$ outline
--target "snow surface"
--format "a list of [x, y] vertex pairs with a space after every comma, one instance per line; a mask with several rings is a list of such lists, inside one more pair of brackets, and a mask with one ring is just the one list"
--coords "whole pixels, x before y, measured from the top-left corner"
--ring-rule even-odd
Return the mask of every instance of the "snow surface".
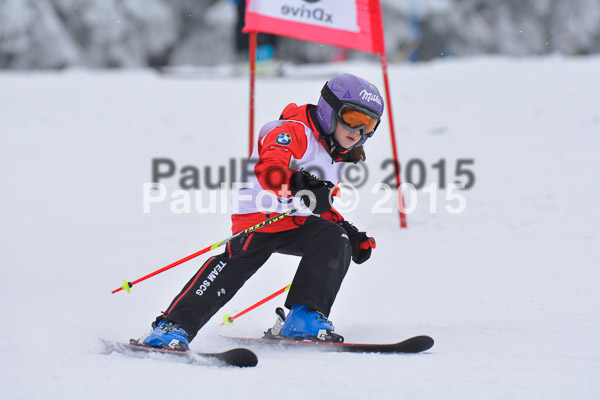
[[[145, 71], [105, 72], [74, 70], [57, 73], [0, 73], [0, 164], [2, 172], [0, 304], [3, 312], [0, 339], [2, 399], [206, 398], [249, 399], [279, 398], [526, 399], [597, 399], [600, 395], [599, 292], [599, 205], [600, 58], [551, 58], [539, 59], [480, 58], [390, 68], [399, 153], [404, 163], [421, 158], [427, 166], [427, 183], [436, 182], [437, 172], [430, 165], [445, 158], [447, 181], [452, 183], [457, 159], [474, 159], [475, 186], [462, 192], [467, 202], [464, 213], [453, 215], [445, 210], [447, 191], [438, 191], [436, 214], [429, 212], [429, 195], [419, 190], [417, 210], [408, 216], [409, 229], [400, 230], [396, 213], [374, 214], [370, 209], [383, 196], [370, 194], [371, 187], [389, 176], [391, 169], [381, 171], [380, 164], [391, 155], [387, 117], [367, 147], [368, 183], [360, 191], [361, 205], [345, 217], [377, 238], [378, 246], [368, 264], [352, 265], [330, 316], [348, 342], [391, 342], [422, 333], [436, 338], [435, 347], [421, 355], [320, 354], [303, 351], [280, 352], [258, 347], [259, 365], [253, 369], [194, 366], [166, 360], [146, 360], [104, 353], [100, 339], [124, 341], [141, 335], [206, 258], [201, 257], [135, 286], [130, 294], [109, 291], [230, 235], [229, 214], [173, 214], [169, 202], [154, 204], [149, 215], [142, 212], [142, 183], [150, 180], [152, 157], [175, 159], [178, 170], [187, 164], [201, 168], [203, 184], [204, 167], [228, 166], [230, 160], [247, 154], [247, 81], [246, 77], [183, 79]], [[191, 346], [196, 350], [220, 350], [231, 346], [218, 335], [258, 336], [275, 321], [274, 308], [283, 304], [283, 296], [239, 319], [233, 328], [218, 327], [224, 313], [234, 314], [291, 282], [298, 258], [275, 255], [202, 330]], [[286, 79], [258, 78], [256, 124], [276, 119], [287, 102], [314, 103], [325, 78], [340, 70], [362, 75], [382, 87], [379, 66], [370, 64], [339, 64], [314, 68], [297, 79], [292, 72]], [[170, 191], [177, 189], [179, 176], [165, 181]]]

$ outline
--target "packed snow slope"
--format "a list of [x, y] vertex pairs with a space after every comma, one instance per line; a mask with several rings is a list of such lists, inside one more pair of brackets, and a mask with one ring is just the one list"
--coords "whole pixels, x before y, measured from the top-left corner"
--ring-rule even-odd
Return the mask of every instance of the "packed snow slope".
[[[109, 72], [74, 70], [56, 73], [0, 73], [1, 257], [0, 301], [2, 310], [0, 385], [5, 399], [209, 398], [244, 399], [284, 398], [489, 399], [599, 399], [600, 335], [599, 201], [600, 58], [552, 58], [538, 59], [481, 58], [392, 67], [390, 77], [402, 178], [425, 186], [417, 191], [415, 210], [407, 216], [408, 228], [401, 230], [393, 199], [373, 186], [391, 179], [389, 124], [387, 115], [366, 148], [368, 177], [359, 190], [359, 205], [344, 216], [378, 240], [369, 263], [352, 265], [329, 318], [348, 342], [394, 342], [420, 333], [433, 336], [437, 344], [422, 355], [323, 354], [255, 348], [260, 360], [254, 370], [192, 365], [161, 359], [141, 359], [105, 353], [101, 340], [121, 341], [140, 336], [205, 260], [205, 255], [135, 286], [130, 294], [110, 291], [230, 235], [230, 215], [221, 211], [221, 192], [216, 193], [219, 204], [216, 213], [186, 212], [178, 190], [186, 165], [200, 170], [200, 193], [186, 191], [192, 198], [209, 199], [205, 175], [217, 183], [220, 166], [228, 183], [234, 159], [239, 178], [239, 160], [247, 154], [248, 82], [244, 76], [158, 75], [150, 71]], [[233, 315], [291, 282], [299, 258], [275, 255], [205, 327], [191, 344], [194, 350], [221, 350], [231, 346], [220, 335], [258, 336], [275, 321], [274, 308], [283, 304], [283, 295], [239, 319], [233, 328], [218, 326], [225, 313]], [[352, 72], [383, 86], [378, 64], [339, 64], [291, 70], [285, 78], [258, 78], [256, 125], [276, 119], [288, 102], [315, 103], [324, 81], [336, 72]], [[168, 191], [166, 200], [150, 204], [150, 213], [143, 213], [143, 182], [150, 182], [154, 158], [171, 159], [176, 165], [175, 176], [162, 180]], [[437, 188], [441, 178], [447, 183], [472, 181], [471, 188], [460, 191]], [[456, 192], [465, 198], [464, 212], [449, 213], [461, 204]], [[362, 176], [363, 170], [352, 170], [347, 180]], [[420, 166], [427, 176], [419, 182]]]

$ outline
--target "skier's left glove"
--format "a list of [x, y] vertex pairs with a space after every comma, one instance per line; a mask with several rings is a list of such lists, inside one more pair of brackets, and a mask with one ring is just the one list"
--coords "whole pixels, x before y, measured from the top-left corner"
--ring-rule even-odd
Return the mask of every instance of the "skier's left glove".
[[361, 232], [353, 225], [347, 221], [344, 220], [337, 223], [344, 228], [347, 233], [352, 250], [352, 260], [358, 264], [362, 264], [370, 258], [372, 250], [376, 247], [375, 239], [367, 236], [366, 232]]

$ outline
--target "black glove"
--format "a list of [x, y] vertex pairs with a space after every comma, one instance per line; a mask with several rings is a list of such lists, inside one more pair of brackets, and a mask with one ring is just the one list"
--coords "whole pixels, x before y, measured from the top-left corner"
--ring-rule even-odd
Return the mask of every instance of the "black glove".
[[374, 238], [368, 237], [365, 232], [361, 232], [353, 225], [347, 221], [344, 220], [337, 223], [344, 228], [347, 233], [352, 250], [352, 259], [356, 264], [361, 264], [369, 259], [371, 255], [372, 249], [376, 247], [376, 244]]
[[308, 206], [314, 214], [323, 214], [331, 209], [333, 200], [331, 191], [335, 186], [334, 184], [328, 181], [324, 181], [317, 178], [304, 170], [300, 170], [292, 175], [290, 179], [290, 191], [295, 197], [299, 191], [310, 191], [314, 197], [313, 202], [307, 193], [301, 193], [300, 196], [304, 203], [304, 204]]

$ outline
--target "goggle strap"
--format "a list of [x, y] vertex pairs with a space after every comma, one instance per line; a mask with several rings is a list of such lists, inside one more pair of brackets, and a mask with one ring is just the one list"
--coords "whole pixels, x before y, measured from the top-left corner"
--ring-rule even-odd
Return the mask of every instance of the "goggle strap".
[[339, 100], [328, 86], [326, 81], [326, 83], [324, 86], [321, 91], [321, 95], [326, 102], [332, 107], [336, 114], [340, 111], [343, 105], [342, 101]]

